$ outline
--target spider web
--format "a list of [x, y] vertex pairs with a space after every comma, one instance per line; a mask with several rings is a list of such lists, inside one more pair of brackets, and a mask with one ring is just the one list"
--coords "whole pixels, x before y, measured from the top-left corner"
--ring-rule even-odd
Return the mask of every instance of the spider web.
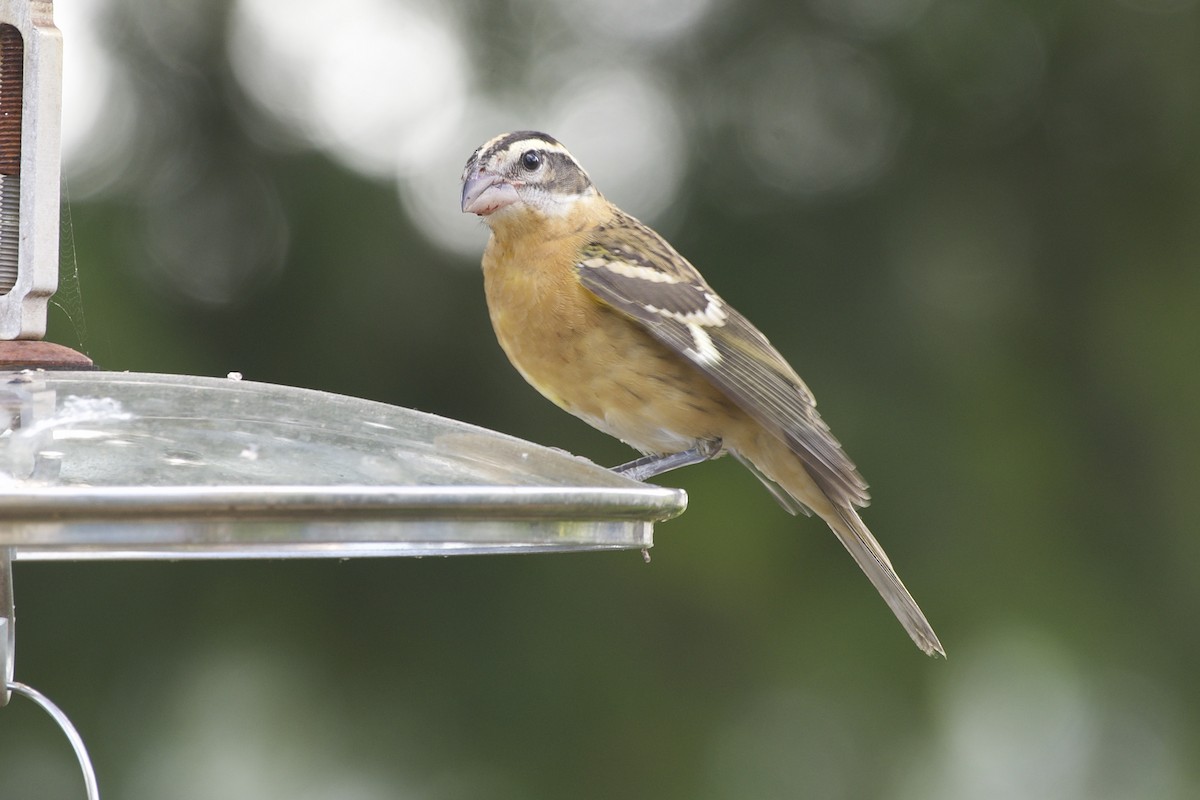
[[62, 198], [60, 220], [60, 256], [58, 289], [50, 301], [52, 308], [58, 309], [58, 315], [52, 311], [48, 323], [55, 331], [57, 339], [65, 336], [61, 325], [54, 325], [54, 316], [65, 317], [73, 342], [59, 341], [88, 355], [88, 331], [79, 276], [78, 259], [75, 245], [74, 232], [68, 188], [65, 176], [62, 183]]

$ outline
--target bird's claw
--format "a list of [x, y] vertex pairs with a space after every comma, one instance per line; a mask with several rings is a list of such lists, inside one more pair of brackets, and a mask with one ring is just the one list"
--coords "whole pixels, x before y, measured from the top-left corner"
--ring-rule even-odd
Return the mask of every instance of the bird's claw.
[[722, 453], [722, 441], [719, 437], [700, 441], [692, 448], [674, 453], [648, 455], [622, 465], [614, 467], [612, 471], [637, 481], [643, 481], [665, 472], [716, 458]]

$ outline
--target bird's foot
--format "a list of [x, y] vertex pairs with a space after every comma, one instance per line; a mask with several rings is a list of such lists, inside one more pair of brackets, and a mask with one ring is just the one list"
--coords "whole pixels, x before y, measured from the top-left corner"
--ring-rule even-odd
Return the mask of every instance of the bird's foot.
[[696, 446], [680, 452], [658, 455], [648, 455], [622, 465], [612, 468], [612, 471], [634, 480], [641, 481], [672, 470], [713, 459], [722, 454], [722, 440], [717, 438], [700, 441]]

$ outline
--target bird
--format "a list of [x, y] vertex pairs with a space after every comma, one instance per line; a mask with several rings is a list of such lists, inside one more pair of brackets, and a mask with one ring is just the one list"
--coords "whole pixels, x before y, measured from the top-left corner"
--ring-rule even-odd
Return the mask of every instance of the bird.
[[495, 136], [472, 152], [462, 174], [461, 211], [481, 217], [491, 231], [481, 261], [489, 317], [501, 348], [524, 379], [555, 405], [640, 451], [643, 456], [615, 470], [636, 480], [729, 454], [746, 466], [791, 514], [817, 515], [832, 529], [922, 652], [946, 657], [940, 641], [884, 551], [855, 510], [870, 502], [866, 483], [818, 413], [812, 392], [767, 337], [712, 289], [696, 268], [660, 235], [606, 199], [567, 148], [549, 134], [519, 130]]

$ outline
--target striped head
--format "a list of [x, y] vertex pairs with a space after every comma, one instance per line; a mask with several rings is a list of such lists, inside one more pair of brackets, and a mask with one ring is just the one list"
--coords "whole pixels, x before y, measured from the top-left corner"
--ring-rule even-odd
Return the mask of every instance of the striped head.
[[461, 206], [463, 212], [476, 214], [491, 223], [493, 214], [501, 218], [515, 212], [538, 212], [546, 216], [561, 216], [569, 212], [577, 200], [597, 198], [598, 193], [587, 174], [561, 143], [544, 133], [529, 131], [520, 131], [500, 135], [480, 146], [469, 159], [463, 172]]

